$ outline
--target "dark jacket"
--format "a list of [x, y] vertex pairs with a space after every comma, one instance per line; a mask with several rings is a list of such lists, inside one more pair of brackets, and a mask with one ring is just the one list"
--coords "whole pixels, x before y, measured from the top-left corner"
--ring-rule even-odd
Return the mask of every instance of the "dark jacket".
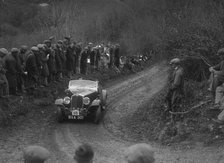
[[17, 83], [17, 79], [16, 76], [18, 72], [18, 66], [16, 61], [14, 57], [10, 54], [7, 57], [6, 55], [5, 62], [6, 76], [8, 81], [9, 87], [16, 87]]

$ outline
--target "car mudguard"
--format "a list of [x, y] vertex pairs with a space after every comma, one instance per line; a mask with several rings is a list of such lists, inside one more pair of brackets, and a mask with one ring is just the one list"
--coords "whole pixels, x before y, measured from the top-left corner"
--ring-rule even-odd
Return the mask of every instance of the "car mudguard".
[[63, 105], [63, 99], [58, 99], [55, 101], [55, 105]]
[[100, 105], [100, 101], [101, 100], [97, 99], [93, 101], [91, 105], [91, 107], [94, 106], [99, 106]]
[[105, 106], [106, 105], [107, 95], [107, 91], [106, 90], [102, 90], [102, 105]]

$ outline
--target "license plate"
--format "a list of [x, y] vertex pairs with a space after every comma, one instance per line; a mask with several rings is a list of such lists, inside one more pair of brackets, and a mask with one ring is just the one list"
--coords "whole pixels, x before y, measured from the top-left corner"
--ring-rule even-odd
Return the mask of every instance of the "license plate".
[[73, 116], [79, 116], [79, 110], [73, 110], [72, 113]]
[[75, 119], [80, 120], [84, 119], [84, 116], [78, 116], [68, 115], [68, 119], [77, 120]]

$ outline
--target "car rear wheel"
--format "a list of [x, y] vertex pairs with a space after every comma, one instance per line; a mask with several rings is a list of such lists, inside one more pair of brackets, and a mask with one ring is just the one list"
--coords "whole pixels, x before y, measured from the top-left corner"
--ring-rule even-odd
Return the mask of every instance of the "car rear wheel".
[[95, 124], [99, 124], [100, 122], [102, 110], [101, 111], [101, 106], [100, 105], [96, 107], [94, 111], [94, 119], [93, 119]]
[[57, 109], [57, 120], [60, 124], [61, 123], [65, 120], [65, 117], [60, 106], [58, 106]]

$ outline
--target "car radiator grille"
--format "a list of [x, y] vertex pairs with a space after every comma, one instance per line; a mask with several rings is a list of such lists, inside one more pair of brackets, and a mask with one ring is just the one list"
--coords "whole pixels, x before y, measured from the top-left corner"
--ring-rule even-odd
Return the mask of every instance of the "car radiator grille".
[[83, 97], [78, 95], [73, 95], [71, 99], [71, 105], [72, 109], [79, 109], [83, 107]]

